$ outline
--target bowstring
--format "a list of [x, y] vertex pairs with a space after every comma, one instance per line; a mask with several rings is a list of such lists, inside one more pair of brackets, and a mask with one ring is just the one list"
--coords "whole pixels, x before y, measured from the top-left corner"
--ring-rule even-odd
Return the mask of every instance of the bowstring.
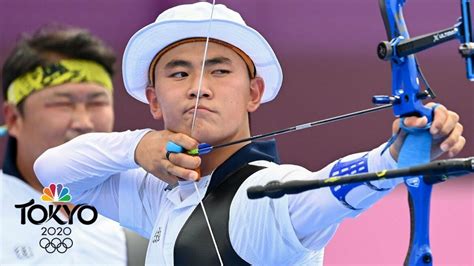
[[[200, 75], [198, 85], [198, 90], [195, 103], [193, 116], [191, 128], [191, 135], [192, 137], [195, 128], [195, 124], [198, 106], [201, 95], [202, 84], [204, 73], [205, 63], [207, 56], [209, 42], [214, 10], [215, 4], [215, 0], [213, 0], [212, 5], [209, 23], [208, 26], [203, 57], [202, 62]], [[203, 212], [205, 220], [211, 236], [214, 246], [216, 252], [221, 266], [224, 265], [219, 250], [214, 234], [211, 227], [209, 219], [198, 188], [197, 182], [193, 182], [195, 189], [199, 199], [199, 203]]]

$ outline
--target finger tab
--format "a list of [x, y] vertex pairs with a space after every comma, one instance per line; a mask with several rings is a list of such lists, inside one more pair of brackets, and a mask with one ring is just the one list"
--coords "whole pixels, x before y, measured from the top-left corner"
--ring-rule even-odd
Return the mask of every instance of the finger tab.
[[166, 150], [172, 153], [180, 153], [184, 151], [184, 148], [177, 144], [171, 141], [168, 141], [166, 145]]

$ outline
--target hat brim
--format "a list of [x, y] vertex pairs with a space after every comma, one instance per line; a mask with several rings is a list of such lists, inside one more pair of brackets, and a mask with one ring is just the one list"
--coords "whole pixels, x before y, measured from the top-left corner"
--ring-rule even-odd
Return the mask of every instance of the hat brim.
[[[150, 24], [134, 34], [128, 43], [124, 53], [122, 68], [124, 84], [126, 89], [129, 94], [141, 102], [148, 103], [145, 93], [145, 90], [148, 85], [148, 72], [149, 66], [155, 55], [164, 48], [170, 44], [183, 39], [198, 37], [207, 37], [209, 30], [209, 20], [196, 21], [176, 20]], [[282, 71], [276, 56], [267, 41], [258, 32], [251, 28], [240, 24], [228, 21], [215, 19], [217, 20], [212, 20], [209, 37], [221, 40], [237, 47], [246, 53], [253, 61], [257, 70], [257, 76], [260, 76], [265, 81], [265, 88], [261, 103], [273, 100], [277, 95], [282, 83]]]

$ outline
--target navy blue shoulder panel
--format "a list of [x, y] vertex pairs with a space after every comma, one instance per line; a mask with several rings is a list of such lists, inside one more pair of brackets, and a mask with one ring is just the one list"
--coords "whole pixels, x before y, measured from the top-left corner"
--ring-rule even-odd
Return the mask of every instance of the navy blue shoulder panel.
[[276, 145], [276, 141], [273, 139], [266, 141], [252, 142], [239, 150], [230, 157], [221, 165], [213, 172], [210, 184], [207, 193], [211, 191], [221, 183], [226, 176], [249, 163], [253, 161], [261, 160], [272, 161], [270, 162], [280, 163], [280, 159], [277, 150]]

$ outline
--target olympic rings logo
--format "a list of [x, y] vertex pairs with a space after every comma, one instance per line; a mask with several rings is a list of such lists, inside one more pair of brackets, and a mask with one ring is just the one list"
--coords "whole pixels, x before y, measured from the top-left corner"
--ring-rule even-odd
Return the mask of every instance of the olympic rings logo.
[[50, 240], [47, 237], [43, 238], [39, 241], [39, 246], [44, 249], [45, 249], [46, 252], [50, 253], [50, 254], [55, 252], [56, 251], [61, 254], [66, 252], [67, 250], [73, 246], [73, 242], [71, 238], [68, 237], [61, 240], [57, 237]]

